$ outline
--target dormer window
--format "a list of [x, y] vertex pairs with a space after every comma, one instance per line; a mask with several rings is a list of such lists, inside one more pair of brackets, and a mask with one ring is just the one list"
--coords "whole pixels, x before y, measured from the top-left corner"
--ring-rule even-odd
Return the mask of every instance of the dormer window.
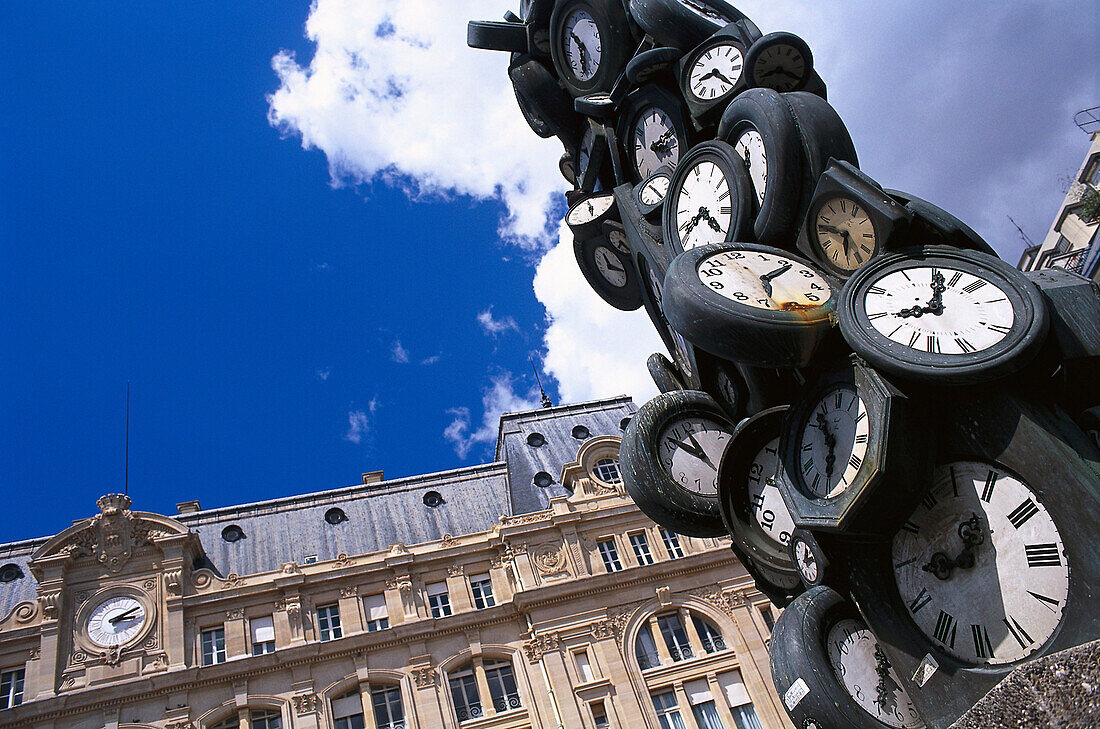
[[326, 522], [331, 525], [337, 525], [348, 520], [346, 513], [341, 509], [337, 507], [334, 507], [327, 510], [324, 517]]
[[574, 438], [578, 440], [586, 440], [590, 435], [590, 431], [586, 426], [582, 425], [573, 426], [571, 433]]
[[540, 447], [546, 443], [545, 437], [541, 433], [533, 432], [527, 436], [526, 441], [529, 446], [534, 447]]
[[533, 481], [534, 485], [543, 488], [548, 487], [553, 484], [554, 479], [548, 472], [540, 471], [533, 476]]
[[223, 540], [232, 543], [247, 537], [240, 525], [232, 524], [225, 527], [222, 531], [221, 535]]
[[433, 490], [425, 493], [423, 499], [425, 505], [431, 508], [435, 508], [445, 503], [445, 501], [439, 492]]
[[0, 583], [8, 583], [13, 582], [24, 577], [24, 574], [21, 568], [17, 565], [13, 563], [9, 563], [0, 567]]

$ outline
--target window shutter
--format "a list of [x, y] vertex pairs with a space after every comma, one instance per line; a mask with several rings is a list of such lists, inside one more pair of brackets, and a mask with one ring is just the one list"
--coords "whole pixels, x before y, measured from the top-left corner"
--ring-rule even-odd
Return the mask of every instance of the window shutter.
[[251, 635], [253, 644], [270, 642], [275, 640], [275, 636], [272, 616], [264, 616], [251, 619], [250, 622]]
[[705, 678], [684, 683], [684, 690], [688, 697], [689, 702], [692, 706], [712, 700], [709, 684]]
[[735, 670], [728, 673], [718, 675], [717, 680], [725, 693], [730, 707], [734, 707], [749, 703], [752, 703], [739, 670]]
[[379, 620], [388, 618], [388, 613], [384, 595], [378, 594], [376, 595], [370, 595], [363, 598], [364, 606], [368, 620]]

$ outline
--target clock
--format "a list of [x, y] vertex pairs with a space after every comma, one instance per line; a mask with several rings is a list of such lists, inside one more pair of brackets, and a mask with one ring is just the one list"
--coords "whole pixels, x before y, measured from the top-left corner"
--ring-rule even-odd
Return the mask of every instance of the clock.
[[608, 189], [612, 181], [610, 158], [606, 138], [603, 134], [603, 128], [588, 119], [585, 124], [577, 142], [577, 151], [575, 155], [575, 186], [582, 191], [590, 192]]
[[931, 480], [932, 431], [917, 406], [880, 374], [854, 357], [851, 361], [825, 371], [805, 388], [797, 403], [788, 411], [783, 429], [782, 464], [778, 475], [783, 495], [798, 527], [863, 536], [891, 536]]
[[605, 221], [615, 220], [618, 215], [613, 192], [605, 191], [591, 194], [582, 198], [571, 206], [565, 217], [565, 221], [577, 238], [587, 238], [599, 233]]
[[787, 544], [789, 556], [803, 584], [808, 588], [826, 584], [833, 587], [838, 587], [838, 570], [832, 568], [832, 562], [818, 538], [811, 531], [800, 528], [794, 528], [791, 533]]
[[632, 91], [624, 101], [617, 132], [622, 142], [627, 161], [626, 165], [635, 181], [644, 180], [663, 166], [675, 169], [688, 146], [688, 129], [683, 102], [676, 96], [656, 85], [651, 84]]
[[1020, 272], [998, 259], [982, 253], [938, 246], [923, 246], [876, 258], [858, 270], [844, 286], [839, 314], [842, 335], [856, 353], [885, 372], [916, 381], [946, 385], [962, 385], [988, 381], [1017, 372], [1034, 358], [1048, 330], [1048, 314], [1041, 294]]
[[628, 81], [635, 86], [641, 86], [652, 81], [663, 72], [672, 66], [682, 55], [682, 51], [676, 48], [664, 47], [658, 47], [639, 52], [628, 62], [625, 71]]
[[807, 590], [786, 607], [773, 628], [769, 653], [773, 682], [795, 726], [825, 729], [917, 729], [925, 725], [903, 685], [903, 681], [879, 640], [860, 616], [855, 607], [838, 592], [825, 585]]
[[800, 580], [788, 553], [788, 543], [795, 528], [793, 520], [779, 491], [776, 479], [779, 466], [779, 447], [781, 426], [786, 405], [769, 409], [741, 421], [734, 430], [719, 469], [719, 500], [722, 516], [734, 543], [747, 560], [752, 562], [760, 574], [767, 574], [768, 591], [786, 596], [786, 601], [802, 591]]
[[683, 96], [694, 118], [702, 125], [712, 122], [712, 112], [717, 112], [731, 99], [748, 86], [744, 77], [745, 47], [741, 41], [739, 29], [731, 25], [716, 34], [685, 56], [680, 62], [679, 81]]
[[539, 61], [518, 53], [510, 63], [508, 72], [519, 108], [530, 127], [539, 137], [546, 138], [556, 136], [563, 140], [575, 139], [581, 121], [572, 108], [572, 100], [561, 88], [552, 72]]
[[1100, 383], [1095, 375], [1100, 369], [1100, 289], [1096, 282], [1060, 268], [1048, 268], [1024, 273], [1025, 277], [1040, 290], [1051, 318], [1046, 355], [1038, 357], [1053, 373], [1054, 394], [1068, 411], [1077, 412], [1084, 406], [1100, 405]]
[[808, 365], [831, 330], [839, 293], [827, 277], [808, 262], [784, 251], [756, 244], [738, 243], [707, 244], [685, 251], [674, 259], [667, 272], [664, 310], [671, 326], [699, 348], [721, 357], [759, 367], [802, 367]]
[[559, 159], [559, 169], [564, 179], [572, 185], [576, 185], [576, 173], [573, 155], [567, 151], [563, 153]]
[[722, 406], [731, 422], [738, 423], [747, 415], [746, 410], [748, 395], [745, 379], [735, 363], [725, 361], [702, 351], [696, 351], [696, 359], [700, 373], [701, 389], [707, 392]]
[[673, 363], [661, 353], [653, 353], [647, 360], [647, 368], [655, 384], [661, 393], [688, 389], [683, 384], [682, 377]]
[[897, 245], [908, 232], [911, 213], [883, 192], [877, 184], [851, 164], [834, 159], [819, 180], [808, 208], [803, 228], [798, 240], [799, 250], [837, 276], [845, 278], [873, 257]]
[[660, 218], [661, 209], [671, 183], [672, 169], [666, 166], [658, 169], [641, 183], [634, 188], [634, 195], [638, 209], [643, 216]]
[[86, 619], [85, 628], [88, 638], [94, 645], [104, 648], [113, 648], [129, 644], [141, 633], [147, 619], [145, 606], [135, 598], [127, 595], [116, 595], [99, 601], [91, 610]]
[[611, 230], [608, 234], [601, 234], [586, 238], [574, 237], [574, 253], [582, 274], [591, 287], [605, 302], [618, 309], [625, 311], [634, 311], [642, 306], [640, 282], [632, 263], [628, 248], [624, 251], [618, 249], [611, 239], [616, 232], [625, 247], [625, 238], [620, 231]]
[[467, 45], [471, 48], [524, 53], [529, 51], [527, 26], [521, 22], [479, 21], [468, 21]]
[[677, 533], [698, 537], [724, 536], [726, 532], [719, 509], [718, 492], [718, 470], [733, 429], [719, 405], [707, 393], [691, 390], [661, 393], [641, 407], [631, 420], [624, 434], [620, 452], [625, 490], [640, 509], [655, 522]]
[[634, 257], [641, 276], [643, 303], [654, 327], [670, 352], [684, 383], [692, 389], [698, 389], [700, 385], [699, 372], [694, 347], [677, 331], [670, 326], [664, 312], [664, 288], [663, 281], [656, 267], [643, 253]]
[[630, 15], [643, 31], [662, 45], [688, 50], [693, 48], [730, 23], [738, 22], [742, 27], [756, 29], [738, 9], [722, 0], [629, 0]]
[[884, 191], [900, 204], [905, 206], [913, 215], [913, 230], [912, 237], [914, 244], [935, 243], [970, 250], [976, 250], [996, 257], [997, 253], [986, 241], [971, 228], [959, 219], [941, 208], [909, 193], [888, 189]]
[[751, 238], [754, 206], [752, 185], [741, 158], [729, 144], [718, 140], [699, 143], [684, 158], [683, 163], [673, 176], [663, 214], [664, 239], [670, 255], [675, 256], [685, 250], [710, 243], [732, 242]]
[[633, 44], [629, 32], [629, 22], [620, 0], [564, 0], [555, 5], [551, 18], [550, 33], [552, 59], [561, 81], [569, 92], [575, 97], [595, 92], [610, 91], [633, 51]]
[[577, 112], [593, 119], [606, 120], [614, 116], [617, 110], [617, 103], [609, 92], [597, 92], [574, 98], [574, 107]]
[[811, 51], [804, 40], [790, 32], [774, 32], [761, 37], [751, 46], [746, 54], [745, 65], [749, 85], [753, 87], [768, 88], [780, 92], [798, 91], [805, 87], [810, 79], [813, 71], [813, 61]]
[[728, 104], [718, 126], [717, 137], [731, 144], [743, 161], [752, 185], [756, 210], [754, 224], [755, 238], [758, 242], [790, 246], [797, 233], [804, 163], [802, 143], [790, 105], [779, 93], [770, 89], [748, 89]]

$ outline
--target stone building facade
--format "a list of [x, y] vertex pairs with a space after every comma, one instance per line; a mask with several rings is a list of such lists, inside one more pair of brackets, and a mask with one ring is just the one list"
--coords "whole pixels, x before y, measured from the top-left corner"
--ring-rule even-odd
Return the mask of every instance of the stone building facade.
[[408, 729], [631, 728], [746, 729], [790, 727], [771, 685], [766, 648], [775, 613], [722, 540], [689, 538], [664, 532], [640, 513], [624, 493], [616, 465], [621, 430], [636, 409], [628, 398], [617, 398], [503, 416], [494, 463], [388, 481], [376, 472], [351, 488], [211, 510], [186, 502], [173, 517], [135, 510], [126, 496], [104, 495], [95, 514], [48, 538], [0, 545], [0, 726], [15, 729], [356, 729], [363, 726]]

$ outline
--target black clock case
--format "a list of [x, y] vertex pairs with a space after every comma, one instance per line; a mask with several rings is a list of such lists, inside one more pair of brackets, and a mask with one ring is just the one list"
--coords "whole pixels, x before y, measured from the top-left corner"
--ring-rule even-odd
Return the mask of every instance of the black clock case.
[[691, 146], [693, 140], [684, 101], [676, 95], [656, 84], [651, 83], [630, 91], [621, 105], [618, 122], [615, 126], [615, 132], [621, 143], [620, 152], [622, 156], [624, 170], [623, 181], [630, 180], [637, 183], [643, 179], [634, 164], [632, 155], [634, 131], [637, 122], [649, 107], [654, 106], [665, 112], [673, 123], [678, 146], [677, 162], [668, 166], [677, 166]]
[[[617, 309], [624, 311], [634, 311], [642, 306], [641, 286], [637, 271], [629, 255], [621, 252], [611, 243], [605, 231], [607, 225], [615, 225], [611, 220], [604, 224], [605, 228], [598, 234], [586, 237], [574, 236], [574, 251], [577, 262], [582, 274], [592, 289], [608, 304]], [[607, 249], [623, 268], [626, 280], [622, 287], [615, 287], [605, 280], [599, 272], [595, 259], [596, 250], [601, 247]]]
[[[677, 64], [676, 75], [679, 85], [680, 93], [687, 105], [696, 129], [701, 129], [715, 125], [719, 116], [727, 103], [748, 87], [745, 71], [744, 57], [752, 40], [746, 40], [743, 28], [737, 22], [727, 25], [681, 58]], [[716, 45], [730, 43], [738, 47], [742, 55], [742, 72], [736, 84], [726, 93], [709, 100], [697, 100], [690, 89], [690, 71], [696, 60], [709, 49]]]
[[884, 189], [885, 193], [912, 213], [913, 219], [911, 224], [910, 245], [923, 245], [934, 242], [966, 250], [975, 250], [995, 257], [999, 257], [995, 250], [969, 226], [955, 216], [935, 205], [912, 194], [892, 189]]
[[804, 39], [792, 33], [785, 31], [776, 31], [768, 34], [754, 41], [747, 51], [745, 59], [745, 69], [746, 79], [751, 88], [768, 88], [755, 82], [757, 81], [752, 75], [752, 67], [759, 58], [761, 54], [773, 46], [783, 44], [797, 47], [804, 59], [805, 67], [805, 75], [801, 82], [794, 87], [782, 91], [789, 92], [801, 91], [809, 86], [815, 75], [812, 52]]
[[725, 236], [725, 242], [744, 241], [752, 240], [755, 206], [751, 181], [740, 157], [731, 145], [721, 140], [700, 142], [682, 156], [671, 179], [662, 214], [662, 233], [670, 261], [684, 250], [679, 234], [676, 215], [679, 193], [690, 170], [700, 161], [710, 161], [720, 168], [729, 186], [729, 205], [731, 209], [730, 227]]
[[817, 182], [815, 190], [806, 211], [796, 245], [799, 251], [838, 277], [846, 279], [853, 273], [834, 265], [817, 242], [815, 233], [817, 216], [825, 204], [836, 197], [843, 196], [856, 202], [867, 212], [873, 226], [876, 242], [872, 256], [907, 245], [906, 235], [912, 218], [911, 213], [886, 194], [876, 182], [848, 161], [830, 158], [828, 165]]
[[[736, 8], [722, 0], [707, 0], [705, 4], [695, 0], [628, 0], [630, 15], [645, 32], [661, 44], [686, 50], [693, 48], [715, 32], [730, 23], [736, 23], [741, 27], [746, 39], [746, 44], [750, 44], [761, 35], [756, 25]], [[706, 16], [698, 10], [706, 7]]]
[[[634, 44], [630, 34], [629, 18], [620, 0], [561, 0], [554, 5], [550, 22], [550, 48], [552, 60], [559, 78], [565, 87], [574, 97], [601, 91], [610, 91], [634, 51]], [[579, 8], [587, 9], [599, 31], [602, 50], [599, 68], [590, 80], [582, 81], [573, 75], [561, 43], [564, 24], [573, 10]]]
[[[1095, 604], [1100, 591], [1100, 544], [1095, 537], [1100, 518], [1100, 451], [1063, 410], [1001, 391], [967, 401], [953, 393], [949, 417], [937, 426], [939, 464], [968, 459], [989, 461], [1018, 474], [1040, 498], [1058, 528], [1070, 566], [1068, 595], [1062, 623], [1049, 643], [1034, 658], [1100, 639], [1100, 613]], [[852, 599], [888, 654], [909, 695], [930, 729], [946, 729], [1020, 664], [975, 668], [965, 665], [943, 653], [922, 636], [910, 618], [894, 582], [890, 542], [852, 546], [848, 553]], [[912, 679], [926, 655], [931, 655], [940, 667], [922, 687]]]
[[[865, 539], [883, 538], [893, 535], [910, 514], [932, 480], [934, 443], [932, 419], [919, 401], [909, 397], [883, 376], [853, 354], [849, 363], [825, 372], [805, 388], [797, 403], [785, 415], [781, 441], [780, 490], [797, 527]], [[866, 453], [855, 480], [841, 493], [829, 499], [810, 498], [795, 485], [799, 480], [800, 426], [817, 406], [821, 394], [842, 383], [853, 386], [866, 406], [870, 428]]]
[[1025, 277], [1038, 287], [1046, 302], [1050, 318], [1050, 328], [1048, 339], [1049, 360], [1054, 363], [1054, 396], [1071, 413], [1100, 404], [1100, 299], [1100, 286], [1089, 279], [1059, 268], [1054, 268], [1023, 273]]

